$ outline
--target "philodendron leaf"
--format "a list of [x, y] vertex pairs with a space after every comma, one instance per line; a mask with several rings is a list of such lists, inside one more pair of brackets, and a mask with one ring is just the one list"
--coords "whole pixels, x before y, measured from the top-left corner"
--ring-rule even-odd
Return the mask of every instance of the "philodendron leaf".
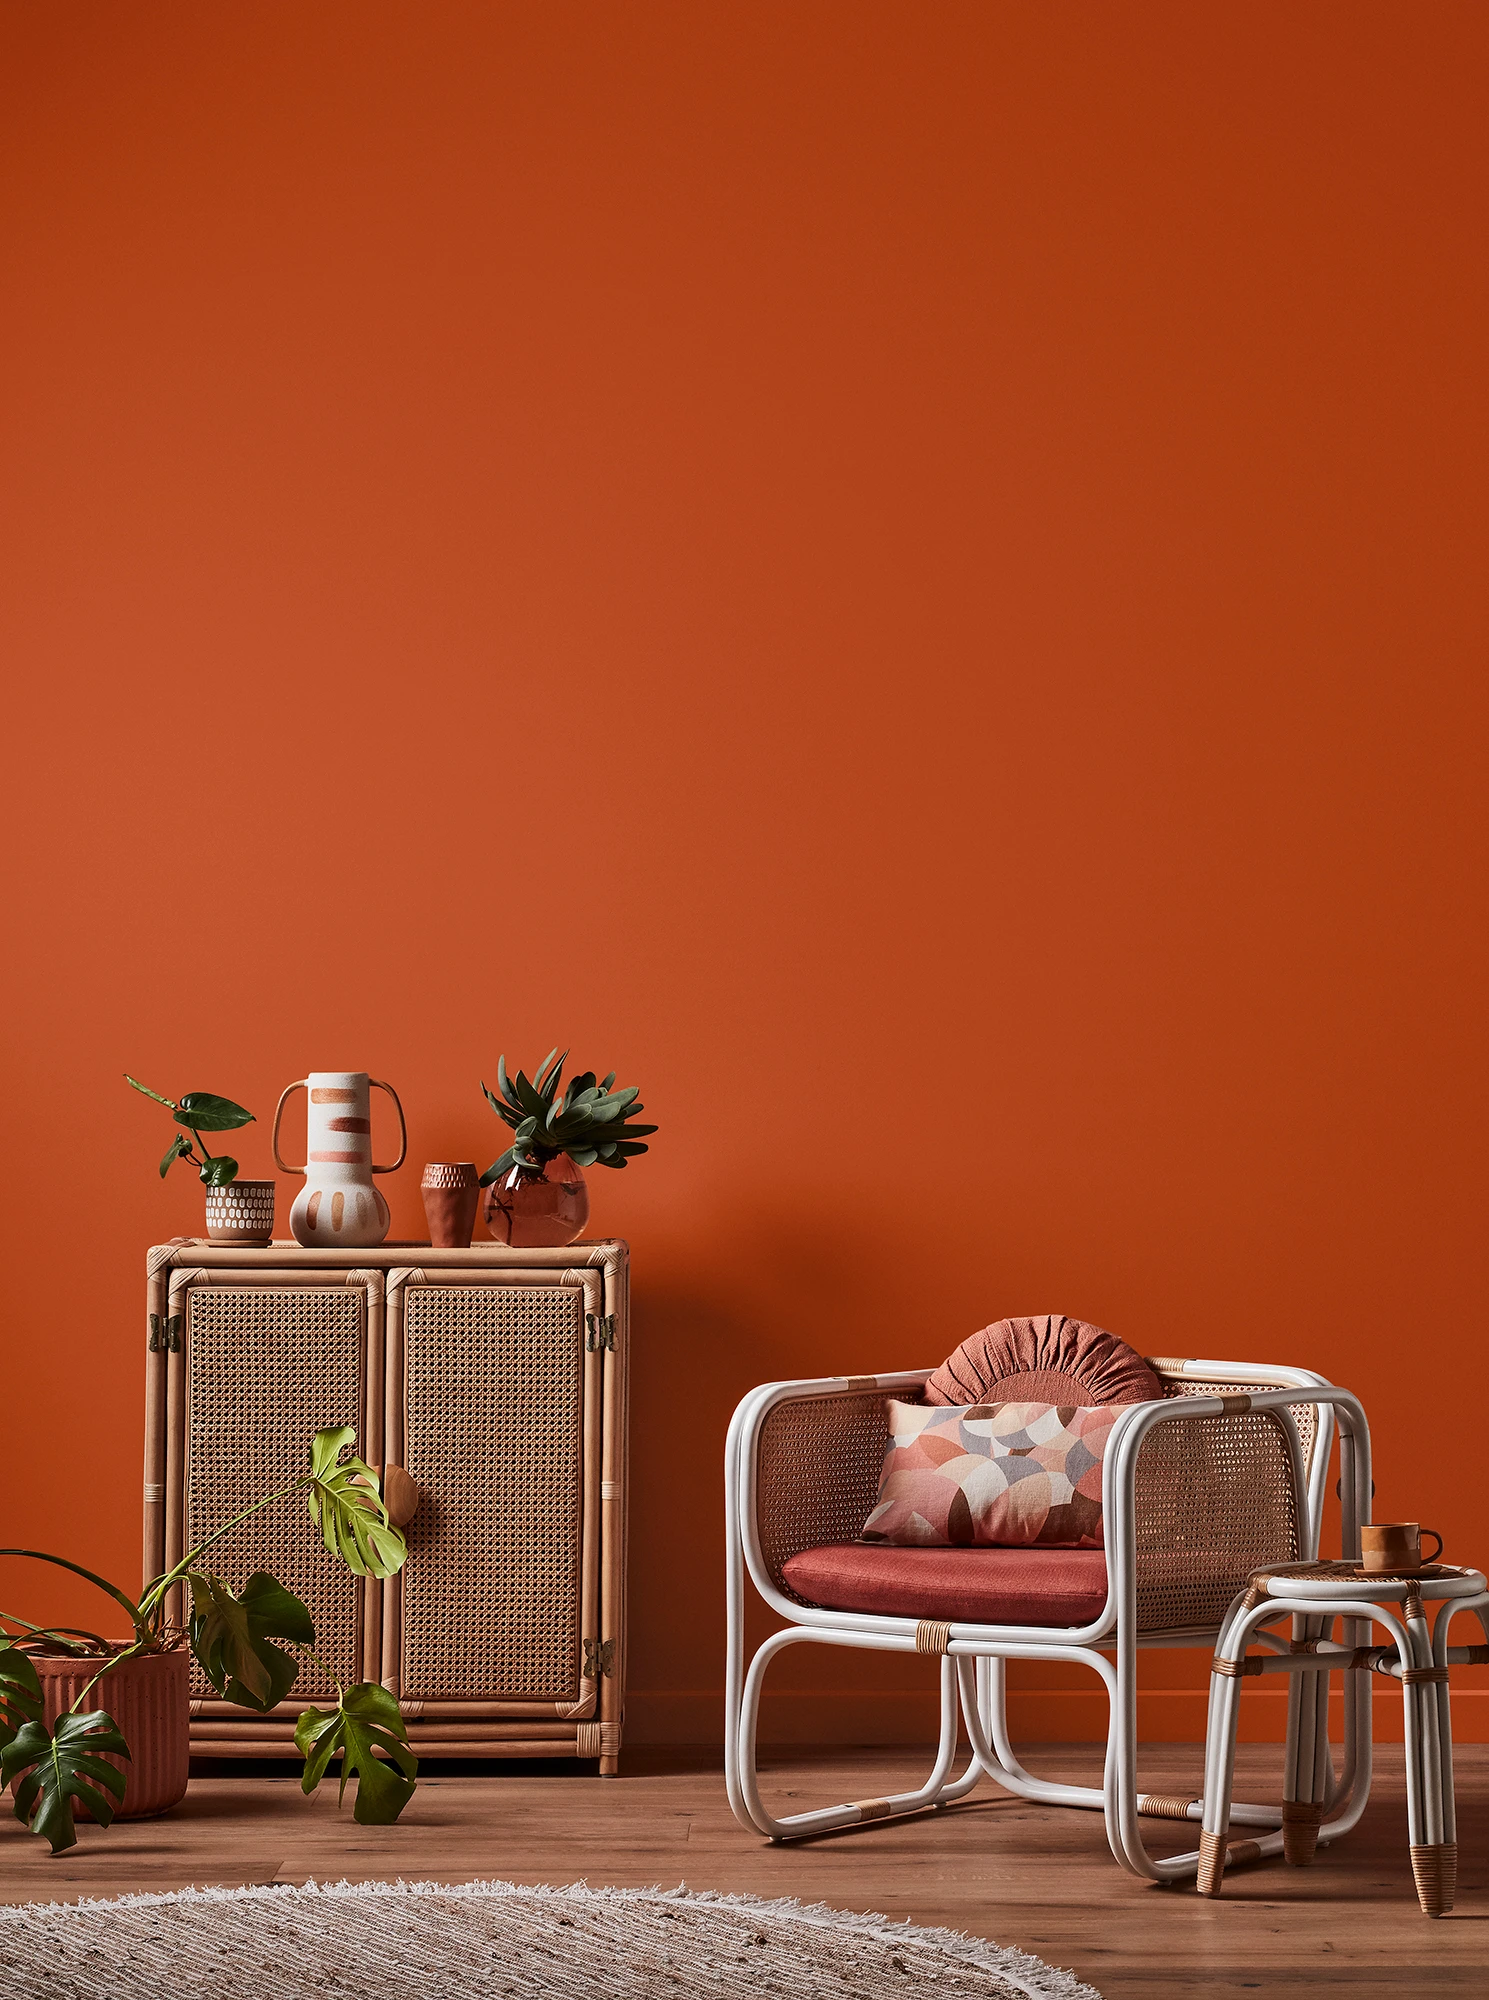
[[161, 1178], [165, 1178], [171, 1165], [179, 1158], [191, 1155], [191, 1142], [187, 1134], [181, 1133], [174, 1137], [161, 1161], [159, 1170]]
[[176, 1122], [197, 1131], [220, 1131], [238, 1128], [254, 1121], [254, 1114], [230, 1100], [206, 1092], [191, 1092], [184, 1095], [175, 1111]]
[[13, 1644], [0, 1645], [0, 1750], [10, 1743], [25, 1722], [42, 1720], [43, 1699], [39, 1681], [33, 1662], [27, 1654]]
[[316, 1637], [308, 1607], [266, 1572], [254, 1572], [237, 1597], [224, 1580], [197, 1572], [188, 1572], [193, 1601], [190, 1635], [193, 1653], [215, 1689], [228, 1700], [263, 1713], [285, 1698], [298, 1676], [299, 1664], [293, 1655], [270, 1642], [277, 1637], [311, 1647]]
[[201, 1167], [198, 1178], [207, 1186], [220, 1187], [231, 1184], [235, 1179], [238, 1169], [238, 1161], [226, 1155], [210, 1157]]
[[[301, 1788], [308, 1795], [316, 1790], [333, 1755], [341, 1754], [339, 1799], [343, 1799], [349, 1777], [358, 1779], [353, 1818], [362, 1825], [395, 1823], [416, 1788], [417, 1760], [408, 1746], [406, 1727], [395, 1697], [379, 1685], [363, 1682], [340, 1694], [335, 1710], [306, 1709], [296, 1726], [295, 1743], [307, 1760]], [[375, 1754], [380, 1749], [389, 1762]]]
[[0, 1753], [0, 1783], [12, 1783], [16, 1818], [50, 1841], [53, 1855], [77, 1844], [72, 1810], [75, 1801], [86, 1806], [101, 1826], [108, 1827], [125, 1794], [126, 1776], [103, 1758], [104, 1752], [130, 1760], [128, 1745], [110, 1715], [102, 1711], [63, 1714], [52, 1733], [41, 1720], [28, 1720]]
[[125, 1081], [137, 1091], [175, 1111], [177, 1107], [176, 1102], [160, 1095], [142, 1084], [125, 1072]]
[[407, 1552], [405, 1538], [390, 1522], [380, 1494], [377, 1475], [357, 1456], [340, 1459], [341, 1451], [355, 1443], [355, 1432], [350, 1426], [318, 1431], [312, 1442], [308, 1507], [328, 1550], [342, 1559], [355, 1575], [390, 1576], [402, 1568]]

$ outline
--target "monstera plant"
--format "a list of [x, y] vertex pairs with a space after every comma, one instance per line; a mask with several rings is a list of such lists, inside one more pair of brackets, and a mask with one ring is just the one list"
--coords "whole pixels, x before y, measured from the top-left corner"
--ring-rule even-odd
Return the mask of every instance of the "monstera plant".
[[[186, 1129], [176, 1134], [158, 1166], [163, 1179], [178, 1158], [188, 1158], [197, 1166], [199, 1179], [210, 1188], [231, 1185], [238, 1173], [238, 1162], [230, 1156], [209, 1154], [200, 1133], [234, 1130], [254, 1121], [254, 1114], [229, 1099], [205, 1092], [188, 1092], [178, 1102], [156, 1093], [125, 1073], [125, 1081], [137, 1091], [172, 1110], [175, 1123]], [[193, 1135], [201, 1154], [200, 1162], [192, 1152]]]
[[[50, 1841], [53, 1854], [75, 1845], [74, 1808], [80, 1804], [106, 1827], [125, 1797], [126, 1777], [107, 1757], [130, 1759], [129, 1746], [110, 1713], [82, 1707], [92, 1690], [128, 1661], [187, 1645], [219, 1697], [262, 1713], [286, 1698], [307, 1658], [337, 1686], [335, 1707], [304, 1709], [294, 1739], [305, 1761], [302, 1788], [314, 1792], [334, 1757], [340, 1757], [340, 1795], [357, 1779], [354, 1817], [363, 1825], [395, 1822], [415, 1790], [417, 1767], [396, 1698], [372, 1682], [342, 1688], [315, 1655], [315, 1628], [306, 1605], [267, 1572], [255, 1572], [238, 1591], [202, 1562], [208, 1551], [250, 1516], [287, 1497], [301, 1495], [328, 1551], [357, 1576], [387, 1577], [403, 1566], [405, 1539], [389, 1519], [375, 1472], [350, 1451], [356, 1433], [349, 1427], [317, 1431], [311, 1443], [308, 1468], [214, 1530], [133, 1600], [108, 1580], [62, 1557], [26, 1549], [0, 1549], [0, 1556], [26, 1556], [69, 1570], [100, 1587], [129, 1618], [131, 1639], [117, 1646], [80, 1627], [39, 1626], [0, 1610], [0, 1789], [12, 1788], [16, 1818]], [[62, 1654], [101, 1663], [67, 1710], [49, 1727], [34, 1656]], [[167, 1624], [168, 1596], [180, 1584], [190, 1593], [188, 1625], [180, 1631]]]

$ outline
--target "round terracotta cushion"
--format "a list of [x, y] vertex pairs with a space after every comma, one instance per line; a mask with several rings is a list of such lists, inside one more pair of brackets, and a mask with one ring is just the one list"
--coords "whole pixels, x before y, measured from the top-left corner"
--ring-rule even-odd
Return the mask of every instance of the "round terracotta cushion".
[[1000, 1320], [970, 1337], [926, 1380], [923, 1401], [938, 1406], [1020, 1401], [1084, 1407], [1161, 1399], [1163, 1392], [1159, 1378], [1139, 1354], [1119, 1338], [1101, 1328], [1058, 1315]]

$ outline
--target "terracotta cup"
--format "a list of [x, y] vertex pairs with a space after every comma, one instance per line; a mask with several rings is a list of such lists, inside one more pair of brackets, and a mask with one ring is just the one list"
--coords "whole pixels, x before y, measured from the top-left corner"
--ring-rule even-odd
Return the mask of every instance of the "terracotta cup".
[[1436, 1541], [1437, 1547], [1426, 1560], [1433, 1563], [1441, 1556], [1443, 1545], [1442, 1537], [1432, 1529], [1423, 1529], [1415, 1522], [1402, 1523], [1369, 1523], [1361, 1525], [1362, 1566], [1367, 1572], [1413, 1574], [1423, 1567], [1421, 1536], [1425, 1533]]
[[421, 1182], [421, 1191], [433, 1247], [469, 1248], [480, 1198], [479, 1177], [474, 1162], [426, 1163]]

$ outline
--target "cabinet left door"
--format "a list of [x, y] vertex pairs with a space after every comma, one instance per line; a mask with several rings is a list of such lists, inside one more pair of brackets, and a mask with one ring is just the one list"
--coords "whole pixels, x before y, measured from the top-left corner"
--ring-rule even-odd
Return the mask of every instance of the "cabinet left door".
[[[382, 1459], [383, 1280], [381, 1271], [286, 1271], [173, 1269], [166, 1312], [150, 1322], [164, 1368], [159, 1561], [168, 1568], [229, 1519], [305, 1471], [313, 1432], [332, 1426], [354, 1428], [358, 1453], [376, 1466]], [[315, 1627], [319, 1668], [305, 1661], [290, 1698], [265, 1717], [220, 1701], [192, 1664], [193, 1743], [200, 1754], [258, 1754], [292, 1735], [295, 1717], [307, 1702], [334, 1693], [332, 1676], [346, 1684], [377, 1675], [379, 1597], [325, 1549], [301, 1494], [287, 1493], [216, 1542], [204, 1564], [238, 1590], [255, 1570], [266, 1570], [308, 1605]], [[185, 1589], [174, 1592], [173, 1619], [181, 1624], [190, 1612]]]

